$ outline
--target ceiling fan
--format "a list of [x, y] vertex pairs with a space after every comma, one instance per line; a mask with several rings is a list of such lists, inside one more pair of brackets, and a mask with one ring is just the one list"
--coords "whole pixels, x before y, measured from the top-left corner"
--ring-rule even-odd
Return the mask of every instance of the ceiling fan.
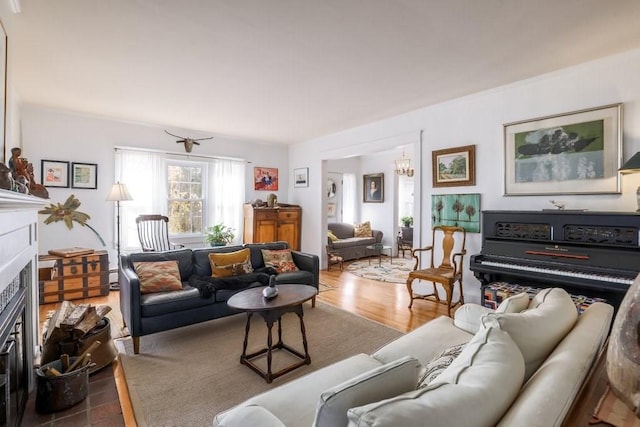
[[213, 137], [198, 138], [196, 139], [185, 137], [179, 136], [171, 133], [165, 130], [164, 129], [165, 133], [166, 133], [174, 137], [179, 138], [176, 142], [177, 143], [183, 143], [185, 148], [186, 152], [190, 153], [192, 150], [194, 143], [195, 145], [199, 145], [201, 144], [197, 141], [213, 139]]

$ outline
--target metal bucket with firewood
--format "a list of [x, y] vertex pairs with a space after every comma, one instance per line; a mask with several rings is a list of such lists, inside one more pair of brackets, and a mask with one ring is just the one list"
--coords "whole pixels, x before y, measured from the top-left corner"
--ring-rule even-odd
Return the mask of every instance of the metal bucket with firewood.
[[[42, 366], [36, 370], [37, 380], [36, 405], [36, 411], [40, 413], [48, 413], [55, 412], [69, 408], [81, 402], [87, 397], [88, 389], [88, 379], [90, 363], [84, 364], [66, 373], [61, 360], [56, 360]], [[69, 359], [72, 366], [80, 357], [74, 357]], [[49, 372], [56, 372], [53, 375]]]

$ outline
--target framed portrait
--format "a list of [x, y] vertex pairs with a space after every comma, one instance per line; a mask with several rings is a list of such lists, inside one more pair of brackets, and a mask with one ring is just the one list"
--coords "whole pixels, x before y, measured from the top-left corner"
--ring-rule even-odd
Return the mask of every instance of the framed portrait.
[[384, 173], [379, 173], [377, 174], [371, 174], [363, 175], [363, 203], [380, 203], [384, 202]]
[[278, 168], [260, 167], [254, 167], [254, 189], [260, 191], [278, 191]]
[[481, 214], [480, 205], [480, 194], [446, 194], [444, 195], [432, 195], [431, 200], [432, 226], [444, 225], [445, 226], [459, 226], [464, 228], [469, 233], [480, 233], [480, 218]]
[[41, 181], [45, 187], [52, 187], [69, 188], [69, 161], [41, 160]]
[[471, 186], [475, 185], [475, 145], [464, 146], [432, 151], [432, 173], [433, 177], [432, 182], [434, 187]]
[[621, 193], [618, 169], [621, 165], [622, 155], [622, 104], [614, 104], [601, 107], [506, 124], [504, 126], [504, 195], [596, 194]]
[[97, 171], [98, 165], [89, 163], [77, 163], [73, 162], [71, 168], [72, 188], [97, 189]]
[[294, 169], [294, 187], [308, 187], [309, 185], [308, 179], [309, 169], [307, 168], [298, 168]]

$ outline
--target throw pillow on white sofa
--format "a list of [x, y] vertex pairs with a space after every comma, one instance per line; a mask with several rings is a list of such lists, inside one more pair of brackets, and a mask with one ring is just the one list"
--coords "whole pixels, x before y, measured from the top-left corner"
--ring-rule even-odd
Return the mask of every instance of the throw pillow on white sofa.
[[391, 398], [359, 407], [351, 408], [348, 412], [349, 427], [382, 426], [472, 426], [482, 427], [494, 426], [512, 403], [522, 385], [524, 373], [524, 360], [517, 346], [507, 333], [497, 328], [487, 328], [478, 332], [468, 344], [463, 351], [443, 373], [427, 387]]
[[484, 327], [490, 327], [497, 326], [508, 333], [519, 348], [524, 358], [526, 367], [525, 374], [525, 381], [534, 373], [555, 347], [573, 327], [578, 317], [576, 306], [567, 292], [560, 288], [548, 288], [538, 293], [531, 302], [528, 309], [520, 313], [490, 313], [482, 317], [481, 322]]
[[495, 310], [476, 304], [470, 303], [462, 305], [454, 314], [454, 325], [459, 328], [473, 334], [479, 331], [481, 325], [480, 320], [483, 315], [494, 312], [499, 313], [518, 313], [528, 308], [530, 302], [528, 293], [520, 293], [509, 297], [503, 300], [499, 306]]
[[410, 390], [414, 390], [416, 386], [420, 364], [415, 358], [407, 356], [392, 362], [381, 366], [359, 375], [325, 391], [321, 394], [316, 413], [314, 427], [332, 427], [347, 426], [347, 410], [352, 407], [362, 405], [395, 396]]

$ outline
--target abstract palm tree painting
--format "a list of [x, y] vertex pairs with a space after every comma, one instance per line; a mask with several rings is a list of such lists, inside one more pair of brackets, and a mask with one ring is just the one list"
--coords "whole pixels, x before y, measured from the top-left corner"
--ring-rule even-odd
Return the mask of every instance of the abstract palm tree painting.
[[480, 194], [447, 194], [443, 195], [431, 195], [432, 226], [442, 225], [463, 227], [467, 232], [476, 233], [480, 233]]

